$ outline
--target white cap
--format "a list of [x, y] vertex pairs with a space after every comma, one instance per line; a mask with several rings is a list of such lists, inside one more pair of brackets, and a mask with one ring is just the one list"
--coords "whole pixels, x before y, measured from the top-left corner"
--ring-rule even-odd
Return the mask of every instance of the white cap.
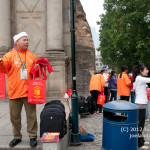
[[18, 34], [13, 37], [14, 41], [14, 43], [21, 38], [25, 36], [29, 37], [28, 36], [26, 32], [22, 32]]

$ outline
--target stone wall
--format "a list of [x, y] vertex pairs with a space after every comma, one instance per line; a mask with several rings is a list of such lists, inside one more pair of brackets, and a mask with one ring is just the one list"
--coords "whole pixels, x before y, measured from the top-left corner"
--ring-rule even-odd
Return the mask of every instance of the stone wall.
[[1, 30], [0, 37], [0, 56], [2, 56], [7, 52], [10, 50], [11, 46], [11, 27], [10, 12], [10, 0], [4, 0], [0, 1], [0, 15], [1, 13], [0, 20], [0, 32]]
[[[39, 58], [43, 56], [47, 58], [53, 67], [54, 72], [48, 75], [47, 84], [47, 96], [51, 99], [55, 99], [62, 98], [62, 95], [60, 93], [60, 88], [64, 94], [68, 88], [72, 88], [71, 50], [71, 44], [70, 21], [70, 0], [13, 0], [0, 0], [0, 10], [1, 14], [0, 21], [1, 21], [0, 28], [1, 32], [0, 37], [0, 56], [2, 56], [11, 49], [13, 48], [13, 36], [18, 33], [24, 31], [28, 33], [29, 37], [29, 50], [35, 54]], [[87, 22], [85, 13], [79, 0], [75, 0], [75, 24], [76, 46], [76, 57], [77, 91], [78, 95], [86, 96], [89, 92], [90, 71], [94, 70], [95, 61], [94, 60], [94, 47], [92, 39], [91, 34], [90, 28]]]
[[[25, 0], [11, 0], [11, 33], [12, 37], [19, 32], [24, 31], [29, 35], [29, 50], [35, 54], [39, 58], [44, 57], [48, 59], [50, 63], [53, 67], [53, 71], [49, 76], [48, 74], [46, 92], [47, 96], [51, 99], [58, 99], [62, 98], [61, 90], [64, 94], [67, 89], [67, 74], [68, 54], [70, 47], [70, 38], [69, 28], [70, 24], [69, 19], [69, 0], [65, 1], [61, 0], [33, 0], [29, 1]], [[11, 45], [13, 49], [13, 39]]]
[[86, 19], [86, 15], [81, 4], [80, 0], [76, 0], [75, 5], [75, 26], [76, 44], [76, 66], [77, 84], [77, 92], [79, 96], [81, 95], [85, 96], [89, 95], [89, 86], [91, 74], [95, 69], [95, 53], [94, 46], [92, 38], [91, 30], [88, 23]]

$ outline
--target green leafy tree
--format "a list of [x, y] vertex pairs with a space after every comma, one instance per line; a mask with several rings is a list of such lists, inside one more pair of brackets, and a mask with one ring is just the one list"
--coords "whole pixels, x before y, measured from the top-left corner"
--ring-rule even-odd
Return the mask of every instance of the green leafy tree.
[[132, 66], [139, 62], [147, 63], [150, 67], [150, 1], [148, 0], [105, 0], [104, 4], [104, 8], [106, 13], [101, 15], [100, 17], [100, 21], [98, 23], [100, 26], [100, 31], [99, 29], [100, 35], [100, 45], [98, 49], [99, 51], [100, 49], [102, 57], [102, 61], [105, 65], [106, 63], [110, 68], [114, 69], [119, 70], [122, 65], [128, 65], [131, 71]]

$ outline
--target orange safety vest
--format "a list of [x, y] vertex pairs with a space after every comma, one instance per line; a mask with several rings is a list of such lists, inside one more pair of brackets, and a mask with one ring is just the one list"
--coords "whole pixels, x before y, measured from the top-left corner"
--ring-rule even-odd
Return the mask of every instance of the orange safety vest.
[[100, 91], [100, 92], [104, 90], [105, 85], [105, 81], [104, 76], [100, 74], [95, 74], [97, 75], [92, 75], [90, 82], [90, 86], [89, 91], [95, 90]]
[[122, 72], [122, 76], [120, 78], [120, 74], [118, 75], [117, 80], [117, 87], [118, 95], [123, 96], [130, 96], [130, 88], [132, 84], [131, 85], [131, 81], [128, 76], [126, 72]]
[[[18, 50], [20, 57], [20, 58], [19, 58], [18, 54], [16, 50], [16, 48], [15, 48], [9, 52], [2, 57], [3, 62], [0, 62], [0, 73], [6, 73], [7, 75], [7, 86], [9, 99], [14, 99], [23, 97], [27, 97], [28, 95], [28, 80], [31, 80], [32, 78], [32, 77], [29, 73], [33, 64], [34, 64], [37, 59], [35, 55], [28, 50], [26, 51], [26, 64], [25, 64], [27, 69], [27, 73], [28, 79], [26, 80], [21, 80], [21, 73], [22, 65], [25, 61], [25, 51], [19, 50]], [[20, 59], [21, 58], [22, 62], [22, 63], [21, 63]]]

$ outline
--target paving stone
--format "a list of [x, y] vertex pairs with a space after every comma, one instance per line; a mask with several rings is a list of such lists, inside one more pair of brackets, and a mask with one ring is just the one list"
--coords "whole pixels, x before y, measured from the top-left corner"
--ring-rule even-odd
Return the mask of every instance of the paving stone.
[[[95, 136], [95, 140], [92, 142], [81, 142], [83, 143], [79, 146], [70, 146], [69, 145], [68, 150], [101, 150], [102, 148], [102, 140], [103, 124], [103, 113], [100, 114], [92, 115], [84, 117], [81, 117], [79, 120], [79, 124], [82, 125], [83, 128], [89, 133], [93, 134]], [[145, 140], [150, 142], [150, 121], [145, 123], [145, 127], [143, 133], [144, 137], [145, 135]], [[146, 145], [149, 146], [149, 150], [150, 150], [150, 145]], [[150, 109], [150, 104], [149, 106], [149, 111]], [[150, 119], [150, 116], [149, 117]]]

